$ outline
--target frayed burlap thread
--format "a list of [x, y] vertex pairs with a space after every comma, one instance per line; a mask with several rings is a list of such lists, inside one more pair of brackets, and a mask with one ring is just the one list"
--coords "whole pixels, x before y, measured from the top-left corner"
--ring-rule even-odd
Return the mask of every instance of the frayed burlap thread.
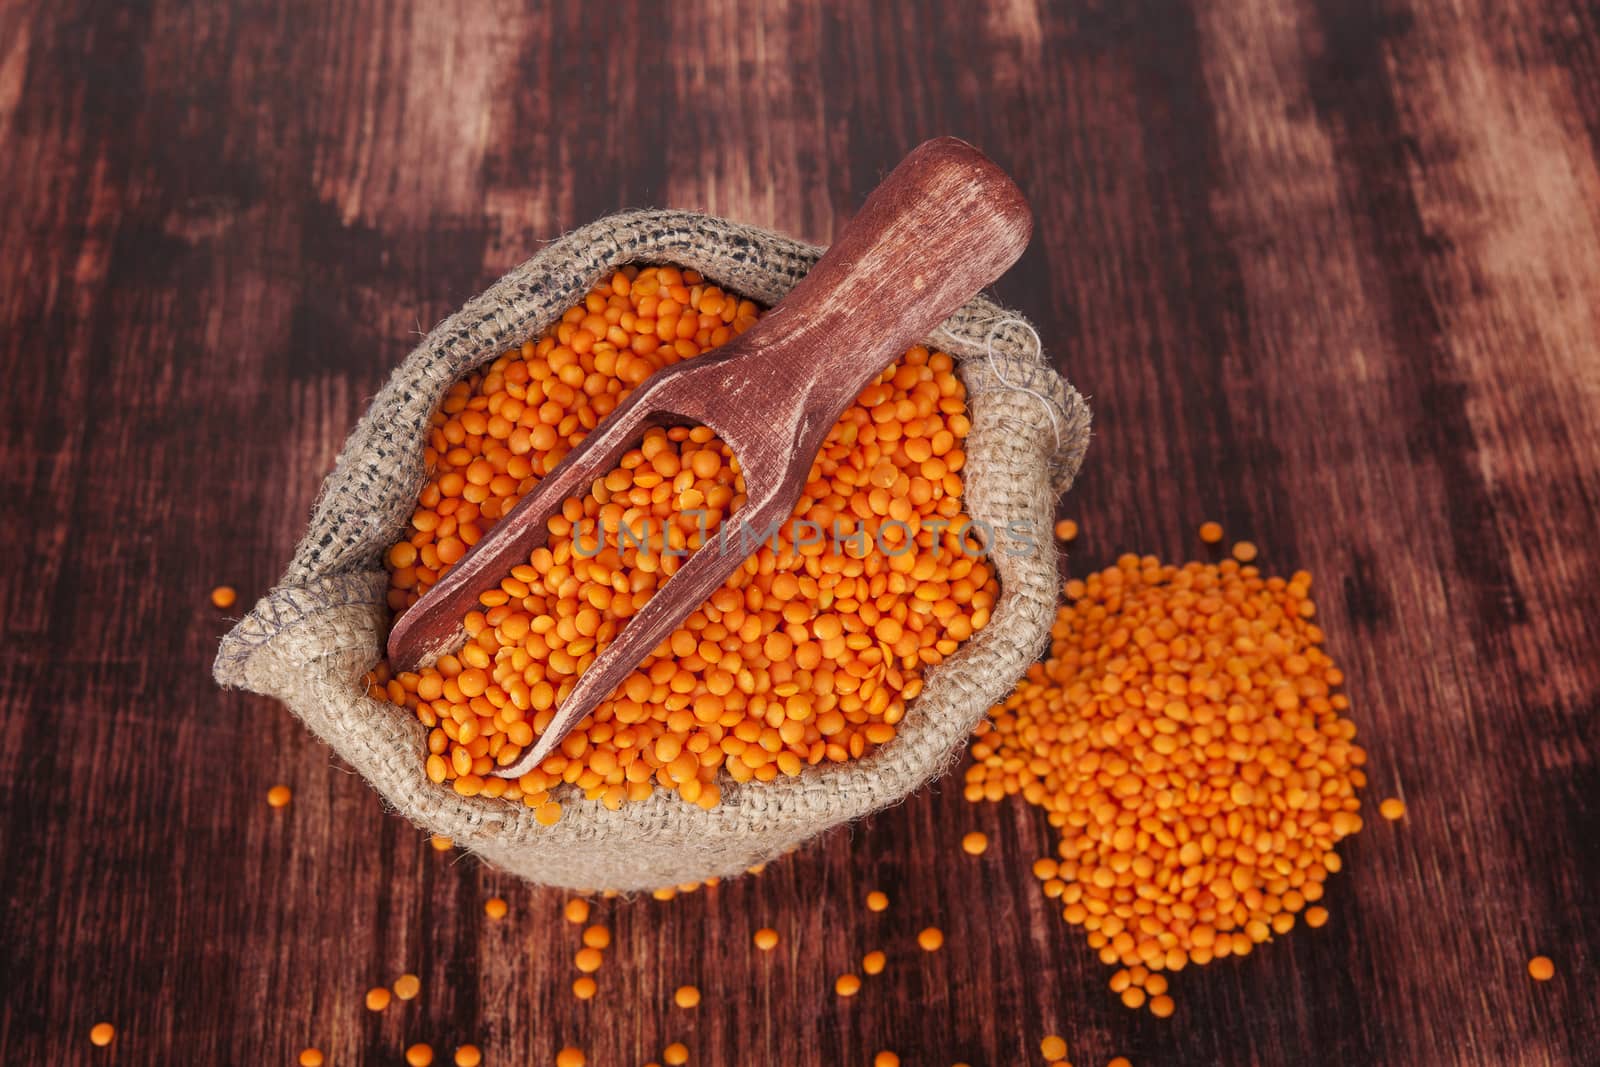
[[663, 792], [613, 811], [566, 788], [561, 821], [547, 828], [521, 802], [462, 797], [423, 774], [426, 731], [411, 712], [368, 697], [363, 677], [379, 660], [388, 625], [382, 554], [405, 530], [424, 476], [421, 457], [429, 417], [451, 382], [540, 332], [615, 268], [634, 263], [669, 263], [692, 268], [729, 290], [771, 306], [813, 265], [821, 250], [765, 231], [693, 213], [647, 210], [609, 216], [554, 241], [436, 327], [396, 370], [348, 439], [323, 487], [308, 530], [280, 583], [222, 641], [213, 671], [219, 683], [279, 698], [406, 818], [465, 847], [497, 867], [536, 882], [581, 889], [640, 890], [739, 873], [833, 827], [896, 802], [949, 766], [988, 707], [1005, 695], [1047, 641], [1059, 587], [1049, 533], [1057, 496], [1071, 484], [1088, 442], [1089, 412], [1081, 398], [1047, 364], [1031, 325], [985, 299], [973, 299], [927, 340], [956, 357], [967, 388], [972, 425], [963, 475], [969, 515], [997, 530], [1031, 529], [1034, 550], [993, 554], [1002, 592], [988, 625], [929, 675], [892, 741], [865, 758], [843, 765], [823, 765], [768, 783], [724, 783], [722, 804], [708, 812]]

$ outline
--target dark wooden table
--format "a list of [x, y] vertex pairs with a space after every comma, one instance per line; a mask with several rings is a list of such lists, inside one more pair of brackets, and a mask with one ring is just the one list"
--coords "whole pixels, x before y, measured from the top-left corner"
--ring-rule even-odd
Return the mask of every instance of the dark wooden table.
[[[0, 626], [0, 827], [0, 1057], [8, 1064], [289, 1064], [310, 1043], [336, 1064], [395, 1064], [409, 1042], [483, 1045], [489, 1065], [546, 1065], [569, 1042], [603, 1067], [635, 1067], [682, 1039], [698, 1064], [865, 1064], [882, 1047], [913, 1064], [1035, 1065], [1042, 1034], [1065, 1034], [1079, 1067], [1125, 1053], [1137, 1064], [1568, 1064], [1600, 1062], [1596, 900], [1600, 727], [1600, 17], [1583, 0], [1330, 0], [777, 5], [305, 2], [284, 5], [14, 1], [0, 6], [0, 544]], [[972, 807], [949, 782], [746, 879], [674, 901], [611, 901], [595, 909], [617, 934], [594, 1002], [575, 1001], [562, 894], [519, 886], [461, 855], [437, 853], [275, 703], [216, 690], [208, 668], [226, 621], [206, 592], [231, 581], [249, 601], [272, 585], [345, 432], [416, 334], [561, 230], [627, 205], [696, 207], [825, 242], [879, 175], [916, 141], [945, 131], [975, 140], [1019, 176], [1039, 216], [1034, 246], [998, 294], [1031, 316], [1098, 418], [1087, 468], [1062, 510], [1085, 526], [1069, 566], [1077, 574], [1130, 550], [1188, 557], [1203, 518], [1261, 542], [1270, 568], [1309, 568], [1372, 764], [1369, 800], [1404, 795], [1404, 822], [1369, 821], [1328, 893], [1332, 923], [1178, 977], [1174, 1019], [1126, 1011], [1106, 990], [1107, 974], [1026, 871], [1054, 840], [1040, 813], [1020, 803]], [[890, 950], [890, 971], [846, 1002], [830, 984], [870, 947]], [[409, 969], [423, 976], [423, 996], [375, 1017], [361, 994]], [[910, 939], [928, 921], [946, 928], [946, 951], [921, 955]], [[748, 936], [761, 923], [784, 931], [782, 950], [758, 958]], [[1556, 980], [1535, 985], [1524, 966], [1539, 951], [1556, 959]], [[91, 1049], [86, 1031], [101, 1018], [119, 1027], [111, 1049]], [[685, 981], [707, 995], [692, 1015], [668, 1004]], [[956, 846], [975, 827], [994, 842], [977, 861]], [[874, 886], [897, 898], [882, 916], [860, 906]], [[295, 789], [287, 810], [263, 803], [277, 781]], [[481, 905], [498, 892], [512, 911], [496, 924]]]

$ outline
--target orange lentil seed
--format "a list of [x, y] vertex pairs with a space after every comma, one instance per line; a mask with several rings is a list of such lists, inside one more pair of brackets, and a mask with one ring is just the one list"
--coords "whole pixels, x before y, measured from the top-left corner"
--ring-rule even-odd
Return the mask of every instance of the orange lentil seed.
[[496, 896], [486, 901], [484, 907], [486, 915], [491, 919], [498, 920], [504, 918], [508, 912], [508, 903], [503, 899]]
[[92, 1044], [98, 1047], [104, 1047], [110, 1044], [115, 1036], [115, 1028], [110, 1022], [99, 1022], [91, 1027], [89, 1034], [89, 1039]]
[[961, 841], [962, 849], [967, 853], [974, 856], [982, 855], [987, 850], [988, 840], [985, 834], [975, 831], [964, 835]]
[[1165, 979], [1148, 989], [1152, 975], [1251, 951], [1254, 945], [1290, 930], [1298, 917], [1317, 927], [1328, 917], [1320, 901], [1326, 879], [1343, 867], [1335, 846], [1361, 829], [1359, 790], [1366, 786], [1365, 753], [1356, 743], [1340, 673], [1324, 651], [1306, 572], [1271, 578], [1239, 560], [1166, 566], [1154, 557], [1127, 554], [1102, 571], [1066, 583], [1067, 601], [1053, 626], [1051, 651], [977, 729], [963, 789], [968, 800], [988, 803], [1016, 793], [1045, 809], [1059, 836], [1056, 855], [1036, 862], [1033, 870], [1067, 922], [1082, 927], [1104, 963], [1124, 968], [1113, 978], [1113, 991], [1137, 1006], [1165, 994]]
[[448, 851], [453, 847], [453, 842], [451, 838], [441, 835], [434, 834], [430, 836], [430, 844], [435, 851], [443, 852]]
[[754, 945], [762, 951], [770, 951], [778, 945], [780, 939], [776, 930], [769, 928], [763, 928], [756, 931], [753, 937]]
[[392, 995], [390, 989], [383, 987], [374, 987], [368, 991], [365, 997], [365, 1006], [369, 1011], [380, 1012], [386, 1009], [391, 1002]]
[[675, 1042], [663, 1048], [662, 1062], [670, 1067], [681, 1067], [688, 1062], [688, 1048], [680, 1042]]
[[585, 1067], [586, 1057], [582, 1050], [572, 1046], [567, 1046], [558, 1051], [555, 1060], [556, 1067]]
[[586, 947], [603, 950], [611, 946], [612, 938], [609, 928], [601, 924], [596, 924], [588, 927], [583, 931], [582, 942]]
[[839, 997], [851, 997], [858, 993], [861, 987], [861, 981], [859, 977], [853, 974], [844, 974], [837, 978], [835, 984], [835, 991]]
[[873, 1067], [900, 1067], [901, 1061], [898, 1055], [892, 1051], [884, 1050], [877, 1053], [874, 1058]]
[[681, 1008], [689, 1009], [699, 1006], [701, 995], [697, 987], [690, 985], [685, 985], [678, 988], [674, 994], [674, 1003]]
[[323, 1067], [325, 1060], [324, 1054], [318, 1049], [314, 1047], [307, 1047], [300, 1052], [297, 1061], [300, 1067]]
[[458, 1047], [454, 1053], [454, 1062], [457, 1067], [478, 1067], [482, 1064], [483, 1058], [481, 1050], [475, 1045], [467, 1044]]
[[879, 975], [886, 967], [886, 953], [876, 950], [868, 953], [862, 959], [862, 971], [868, 975]]
[[930, 952], [938, 951], [944, 945], [944, 936], [941, 930], [936, 927], [929, 927], [922, 930], [917, 936], [918, 943], [925, 951]]
[[592, 999], [599, 989], [596, 981], [592, 976], [584, 975], [573, 981], [572, 987], [573, 993], [578, 999], [585, 1000]]
[[869, 911], [876, 912], [881, 912], [887, 909], [889, 905], [889, 899], [887, 895], [880, 891], [873, 891], [868, 893], [866, 900], [866, 905]]
[[1060, 1060], [1065, 1058], [1067, 1054], [1067, 1042], [1058, 1035], [1047, 1035], [1040, 1043], [1041, 1054], [1048, 1060]]
[[1249, 563], [1255, 560], [1258, 554], [1258, 547], [1251, 541], [1239, 541], [1234, 544], [1232, 551], [1233, 558], [1242, 563]]
[[225, 610], [233, 606], [237, 600], [237, 591], [231, 586], [222, 585], [214, 588], [210, 594], [210, 600], [215, 607]]
[[404, 1002], [415, 998], [419, 994], [421, 987], [420, 979], [416, 974], [406, 973], [397, 978], [393, 984], [394, 995]]
[[1547, 981], [1554, 977], [1555, 970], [1553, 962], [1550, 958], [1543, 956], [1536, 956], [1528, 962], [1528, 971], [1531, 977], [1538, 981]]
[[405, 1050], [404, 1057], [409, 1067], [431, 1067], [434, 1060], [434, 1051], [430, 1045], [418, 1042], [410, 1046]]
[[[394, 673], [381, 663], [368, 679], [371, 695], [409, 708], [430, 730], [426, 775], [459, 793], [522, 801], [542, 826], [558, 823], [562, 809], [551, 792], [566, 784], [613, 808], [663, 789], [706, 809], [721, 803], [721, 779], [765, 781], [860, 758], [892, 739], [927, 670], [989, 622], [999, 587], [991, 564], [955, 549], [956, 533], [967, 524], [960, 476], [970, 419], [952, 357], [917, 345], [866, 387], [832, 429], [811, 469], [794, 517], [694, 613], [545, 762], [512, 782], [492, 776], [534, 741], [580, 674], [673, 571], [679, 558], [743, 504], [746, 486], [730, 449], [703, 427], [654, 428], [609, 473], [550, 520], [549, 539], [466, 616], [467, 645], [422, 671]], [[677, 267], [621, 268], [545, 331], [451, 386], [431, 418], [423, 459], [428, 472], [407, 535], [385, 553], [391, 610], [408, 609], [607, 413], [652, 372], [720, 345], [755, 323], [760, 310]], [[841, 530], [840, 545], [796, 543], [808, 536], [803, 521]], [[897, 554], [855, 551], [846, 536], [907, 546]], [[897, 542], [895, 530], [918, 531]]]
[[588, 902], [580, 898], [575, 898], [567, 901], [564, 907], [564, 917], [569, 923], [578, 924], [586, 923], [590, 915], [590, 906]]
[[1382, 801], [1379, 807], [1380, 815], [1385, 819], [1391, 821], [1397, 821], [1405, 815], [1405, 805], [1400, 799], [1391, 797]]
[[289, 804], [292, 796], [291, 790], [287, 786], [279, 784], [268, 789], [266, 796], [267, 802], [271, 808], [283, 808]]
[[1076, 521], [1069, 519], [1062, 519], [1055, 524], [1054, 533], [1057, 540], [1067, 543], [1074, 541], [1079, 533], [1079, 527]]
[[1215, 544], [1220, 543], [1224, 535], [1223, 525], [1214, 521], [1208, 521], [1201, 524], [1198, 531], [1200, 540], [1207, 544]]

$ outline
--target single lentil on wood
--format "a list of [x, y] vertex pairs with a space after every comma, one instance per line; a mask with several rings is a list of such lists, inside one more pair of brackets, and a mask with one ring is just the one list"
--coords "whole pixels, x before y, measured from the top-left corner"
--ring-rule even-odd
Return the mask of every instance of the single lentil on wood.
[[[999, 589], [991, 567], [961, 548], [963, 441], [971, 427], [952, 357], [917, 346], [864, 390], [828, 436], [791, 518], [603, 703], [538, 767], [513, 782], [494, 777], [544, 730], [582, 672], [692, 550], [744, 503], [744, 484], [732, 451], [704, 427], [655, 429], [611, 471], [549, 521], [550, 538], [465, 617], [467, 644], [427, 669], [393, 675], [382, 664], [369, 680], [371, 694], [410, 708], [429, 729], [426, 774], [462, 794], [522, 799], [547, 826], [561, 817], [551, 791], [566, 782], [613, 808], [663, 787], [707, 809], [720, 802], [719, 773], [740, 782], [798, 775], [809, 765], [857, 759], [892, 738], [928, 667], [939, 664], [988, 620]], [[404, 612], [633, 389], [656, 370], [721, 345], [757, 321], [758, 308], [671, 266], [618, 270], [541, 335], [452, 386], [434, 416], [424, 457], [429, 474], [407, 535], [386, 554], [391, 610]], [[859, 547], [881, 541], [893, 554]]]
[[[1060, 835], [1056, 858], [1036, 862], [1034, 875], [1058, 888], [1065, 921], [1083, 927], [1105, 963], [1124, 966], [1111, 985], [1132, 1006], [1143, 1004], [1149, 991], [1157, 1015], [1171, 1014], [1165, 981], [1146, 986], [1154, 972], [1241, 954], [1294, 926], [1295, 915], [1323, 896], [1325, 878], [1341, 868], [1337, 842], [1361, 829], [1358, 792], [1365, 784], [1365, 753], [1356, 743], [1346, 697], [1335, 691], [1344, 678], [1323, 650], [1307, 573], [1268, 578], [1238, 560], [1165, 566], [1153, 557], [1125, 555], [1113, 566], [1065, 585], [1068, 599], [1053, 627], [1051, 653], [979, 727], [964, 793], [974, 803], [1018, 793], [1045, 810]], [[1308, 925], [1322, 925], [1327, 912], [1318, 906], [1305, 914]]]

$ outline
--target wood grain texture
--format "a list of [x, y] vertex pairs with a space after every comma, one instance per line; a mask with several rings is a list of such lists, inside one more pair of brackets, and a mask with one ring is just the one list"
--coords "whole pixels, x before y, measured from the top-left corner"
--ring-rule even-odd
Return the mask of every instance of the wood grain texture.
[[[337, 1065], [398, 1063], [406, 1043], [482, 1044], [491, 1064], [547, 1064], [569, 1042], [599, 1065], [637, 1065], [683, 1039], [699, 1064], [865, 1064], [882, 1047], [912, 1064], [1036, 1064], [1041, 1035], [1063, 1033], [1080, 1067], [1126, 1053], [1137, 1064], [1576, 1064], [1596, 1062], [1600, 713], [1600, 17], [1582, 0], [1099, 0], [791, 5], [315, 2], [209, 4], [0, 3], [0, 501], [0, 534], [13, 564], [0, 578], [0, 855], [0, 1051], [16, 1064], [283, 1064], [314, 1043]], [[1207, 517], [1262, 543], [1269, 567], [1307, 567], [1372, 760], [1370, 798], [1403, 795], [1407, 819], [1367, 826], [1329, 890], [1330, 925], [1177, 977], [1174, 1019], [1127, 1012], [1105, 990], [1107, 974], [1026, 871], [1054, 842], [1039, 812], [1019, 804], [970, 807], [950, 781], [744, 880], [673, 901], [611, 901], [595, 908], [617, 935], [591, 1003], [569, 993], [576, 936], [553, 893], [519, 887], [457, 855], [437, 854], [274, 703], [214, 689], [208, 665], [226, 621], [205, 594], [227, 580], [249, 599], [271, 586], [346, 431], [419, 332], [556, 233], [623, 206], [695, 207], [822, 242], [907, 148], [942, 132], [972, 140], [1017, 177], [1036, 210], [1035, 242], [997, 294], [1029, 314], [1098, 417], [1086, 471], [1063, 508], [1086, 528], [1066, 566], [1077, 574], [1130, 550], [1188, 557]], [[423, 977], [424, 995], [377, 1017], [361, 1009], [362, 992], [409, 969]], [[847, 1002], [830, 985], [873, 947], [889, 951], [889, 969]], [[1555, 957], [1557, 979], [1535, 985], [1523, 968], [1535, 951]], [[944, 952], [922, 954], [912, 936], [930, 922], [948, 933]], [[105, 1017], [120, 1028], [111, 1050], [89, 1048], [88, 1026]], [[671, 1006], [671, 990], [692, 981], [707, 994], [693, 1013]], [[785, 937], [770, 956], [748, 946], [760, 924]], [[977, 860], [956, 845], [974, 827], [993, 841]], [[296, 792], [281, 812], [262, 798], [280, 780]], [[859, 903], [875, 887], [895, 898], [880, 916]], [[512, 908], [497, 924], [481, 908], [497, 892]]]

